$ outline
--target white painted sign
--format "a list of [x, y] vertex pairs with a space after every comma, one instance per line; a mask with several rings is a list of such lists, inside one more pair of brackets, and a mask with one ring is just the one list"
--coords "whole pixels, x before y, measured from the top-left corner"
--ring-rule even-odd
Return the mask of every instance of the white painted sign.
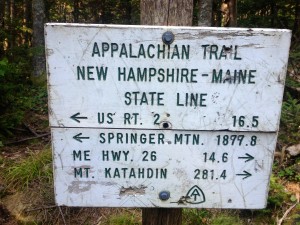
[[[169, 207], [224, 208], [255, 208], [264, 206], [268, 189], [268, 183], [276, 141], [276, 134], [270, 133], [240, 132], [183, 131], [159, 130], [151, 130], [139, 131], [133, 130], [62, 128], [53, 128], [53, 141], [55, 148], [54, 159], [56, 174], [55, 179], [56, 183], [55, 187], [56, 197], [58, 205], [81, 206], [108, 206], [131, 207]], [[162, 190], [170, 192], [170, 199], [163, 201], [159, 199], [159, 194]]]
[[[56, 204], [74, 206], [151, 207], [237, 208], [264, 208], [266, 201], [270, 174], [277, 135], [291, 33], [287, 30], [259, 29], [130, 26], [55, 24], [47, 24], [45, 34], [48, 71], [50, 124], [52, 128], [55, 175]], [[167, 30], [174, 35], [174, 41], [170, 44], [164, 44], [162, 37]]]

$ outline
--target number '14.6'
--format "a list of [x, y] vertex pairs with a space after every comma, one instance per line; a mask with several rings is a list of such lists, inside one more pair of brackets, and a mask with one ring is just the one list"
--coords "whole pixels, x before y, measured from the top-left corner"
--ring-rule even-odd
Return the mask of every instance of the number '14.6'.
[[215, 161], [219, 163], [219, 162], [223, 162], [224, 163], [228, 162], [228, 153], [226, 153], [226, 152], [221, 155], [220, 159], [216, 161], [216, 154], [215, 152], [207, 153], [209, 152], [205, 152], [203, 153], [204, 157], [204, 162], [215, 162]]

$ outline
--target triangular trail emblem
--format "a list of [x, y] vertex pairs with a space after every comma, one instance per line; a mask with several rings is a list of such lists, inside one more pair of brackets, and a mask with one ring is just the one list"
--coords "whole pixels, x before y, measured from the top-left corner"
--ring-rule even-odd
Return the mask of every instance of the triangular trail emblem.
[[188, 197], [186, 201], [187, 202], [191, 204], [199, 204], [205, 202], [205, 196], [203, 192], [200, 187], [199, 187], [196, 185], [194, 185], [188, 192], [186, 195], [186, 197]]

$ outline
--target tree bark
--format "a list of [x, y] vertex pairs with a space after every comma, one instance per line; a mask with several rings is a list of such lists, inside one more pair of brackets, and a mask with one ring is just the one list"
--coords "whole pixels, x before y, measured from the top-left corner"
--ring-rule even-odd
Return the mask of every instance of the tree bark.
[[9, 31], [10, 29], [10, 38], [9, 43], [11, 44], [9, 44], [11, 48], [14, 47], [16, 39], [15, 32], [14, 19], [15, 21], [14, 15], [15, 17], [15, 5], [14, 0], [10, 0], [10, 27]]
[[[5, 1], [0, 1], [0, 30], [4, 31], [5, 29], [4, 24], [5, 26]], [[0, 54], [1, 56], [4, 55], [4, 37], [1, 37], [4, 35], [0, 36]]]
[[[10, 9], [9, 4], [10, 6], [10, 2], [9, 0], [5, 0], [4, 5], [4, 17], [3, 24], [5, 32], [8, 33], [11, 25], [10, 22]], [[3, 42], [3, 47], [5, 52], [10, 46], [10, 42], [9, 38], [6, 37]]]
[[198, 21], [198, 26], [202, 26], [207, 27], [212, 26], [212, 12], [213, 0], [199, 0], [199, 4]]
[[142, 220], [142, 224], [145, 225], [181, 225], [182, 223], [182, 209], [178, 209], [174, 208], [175, 209], [163, 208], [146, 208], [142, 210], [143, 217]]
[[78, 0], [74, 0], [73, 4], [74, 10], [73, 12], [74, 22], [77, 23], [79, 22], [79, 1]]
[[141, 10], [141, 24], [146, 25], [152, 25], [187, 26], [192, 26], [193, 6], [193, 0], [184, 0], [186, 1], [180, 0], [141, 0], [140, 6]]
[[29, 44], [29, 37], [27, 29], [29, 28], [29, 9], [30, 5], [29, 0], [23, 0], [23, 22], [22, 27], [23, 25], [23, 31], [21, 35], [22, 37], [22, 44]]
[[297, 42], [299, 42], [300, 40], [300, 2], [299, 0], [295, 0], [295, 17], [293, 31], [293, 39]]
[[32, 7], [33, 29], [33, 38], [32, 45], [35, 50], [36, 50], [33, 57], [34, 77], [38, 77], [44, 74], [45, 74], [45, 60], [44, 47], [45, 43], [44, 38], [44, 31], [45, 13], [45, 9], [44, 0], [32, 0]]
[[[190, 26], [192, 25], [193, 9], [193, 1], [191, 0], [141, 0], [140, 6], [141, 10], [141, 24], [148, 25]], [[146, 208], [142, 210], [143, 218], [143, 225], [182, 225], [182, 209], [158, 208]]]
[[229, 21], [228, 26], [231, 27], [236, 27], [237, 25], [237, 0], [229, 0], [228, 4], [229, 12]]

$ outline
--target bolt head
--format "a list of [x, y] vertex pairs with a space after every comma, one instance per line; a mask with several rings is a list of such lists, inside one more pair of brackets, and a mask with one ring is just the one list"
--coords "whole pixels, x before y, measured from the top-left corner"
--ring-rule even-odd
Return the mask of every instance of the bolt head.
[[161, 191], [159, 194], [159, 198], [164, 201], [164, 200], [168, 200], [170, 197], [170, 192], [168, 191]]
[[172, 32], [168, 31], [166, 31], [162, 36], [162, 40], [165, 44], [170, 45], [174, 40], [174, 34]]

